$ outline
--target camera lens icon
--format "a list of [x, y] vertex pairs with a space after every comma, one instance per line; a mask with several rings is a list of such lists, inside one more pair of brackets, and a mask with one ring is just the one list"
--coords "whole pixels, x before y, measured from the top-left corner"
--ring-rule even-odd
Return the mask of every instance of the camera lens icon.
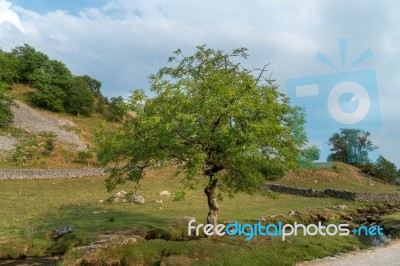
[[[333, 87], [328, 96], [327, 103], [328, 110], [333, 119], [340, 123], [348, 125], [355, 124], [361, 121], [366, 117], [370, 110], [371, 105], [371, 101], [368, 93], [366, 89], [358, 83], [349, 81], [345, 81], [347, 82], [342, 82]], [[350, 96], [352, 97], [345, 97]]]

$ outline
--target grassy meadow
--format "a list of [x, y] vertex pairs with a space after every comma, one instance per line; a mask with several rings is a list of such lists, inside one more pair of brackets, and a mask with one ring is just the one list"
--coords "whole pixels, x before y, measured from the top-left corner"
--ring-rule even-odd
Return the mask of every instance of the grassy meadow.
[[[145, 235], [155, 231], [161, 234], [167, 233], [169, 241], [162, 239], [141, 240], [134, 244], [115, 249], [106, 249], [90, 255], [87, 259], [103, 265], [115, 261], [129, 265], [156, 265], [162, 262], [166, 265], [207, 264], [251, 265], [255, 264], [290, 265], [297, 262], [365, 247], [354, 236], [338, 237], [289, 237], [288, 241], [283, 241], [279, 238], [257, 237], [250, 242], [241, 237], [230, 237], [191, 239], [187, 238], [187, 223], [182, 217], [189, 216], [195, 217], [199, 223], [204, 223], [208, 210], [205, 196], [203, 190], [204, 184], [201, 179], [196, 190], [185, 190], [186, 196], [185, 201], [172, 201], [173, 196], [159, 196], [158, 193], [165, 190], [172, 192], [183, 189], [179, 177], [173, 178], [174, 168], [167, 168], [147, 172], [146, 176], [138, 189], [137, 193], [145, 198], [146, 202], [142, 206], [129, 203], [109, 204], [102, 201], [113, 195], [105, 191], [104, 177], [94, 177], [40, 180], [0, 180], [0, 258], [16, 258], [26, 256], [40, 256], [65, 253], [63, 265], [72, 265], [85, 255], [83, 250], [77, 247], [87, 245], [105, 234], [114, 233], [125, 235]], [[225, 220], [236, 220], [242, 223], [254, 223], [262, 216], [287, 215], [290, 210], [305, 211], [322, 211], [340, 204], [345, 204], [349, 210], [366, 205], [341, 199], [327, 198], [310, 198], [276, 193], [276, 198], [258, 195], [237, 194], [235, 198], [226, 197], [220, 203], [221, 213], [219, 219], [221, 223]], [[75, 228], [74, 232], [54, 240], [48, 238], [48, 231], [72, 224]], [[134, 187], [128, 184], [120, 188], [128, 191]], [[164, 203], [155, 203], [161, 199]]]

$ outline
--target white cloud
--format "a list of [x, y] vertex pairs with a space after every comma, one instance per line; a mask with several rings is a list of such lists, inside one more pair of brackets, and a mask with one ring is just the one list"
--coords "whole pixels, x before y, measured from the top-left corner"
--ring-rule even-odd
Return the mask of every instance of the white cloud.
[[10, 24], [14, 26], [24, 33], [25, 32], [23, 28], [20, 20], [19, 17], [16, 12], [14, 12], [11, 8], [11, 3], [8, 2], [4, 0], [0, 0], [0, 24]]

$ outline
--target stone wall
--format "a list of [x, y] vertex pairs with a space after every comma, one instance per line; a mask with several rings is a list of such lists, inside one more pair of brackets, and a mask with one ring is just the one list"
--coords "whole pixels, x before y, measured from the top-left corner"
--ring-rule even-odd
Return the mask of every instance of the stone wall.
[[376, 201], [400, 201], [400, 193], [369, 193], [353, 192], [345, 190], [331, 189], [327, 189], [323, 191], [317, 191], [313, 189], [302, 188], [290, 186], [286, 186], [277, 184], [269, 184], [266, 188], [272, 191], [285, 193], [305, 196], [310, 197], [331, 197], [342, 198], [350, 200], [359, 201], [365, 201], [369, 202]]
[[59, 178], [68, 178], [90, 176], [100, 176], [105, 174], [103, 168], [83, 168], [81, 169], [0, 169], [0, 180], [5, 179], [38, 179]]
[[268, 189], [272, 191], [285, 193], [299, 195], [310, 197], [317, 197], [316, 191], [313, 189], [302, 188], [291, 186], [287, 186], [276, 184], [271, 184], [267, 186]]

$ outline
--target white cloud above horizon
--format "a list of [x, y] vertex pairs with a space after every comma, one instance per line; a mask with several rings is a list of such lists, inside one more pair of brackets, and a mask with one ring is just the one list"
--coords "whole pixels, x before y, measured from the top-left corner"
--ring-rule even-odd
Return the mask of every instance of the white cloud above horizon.
[[151, 1], [129, 0], [105, 0], [96, 5], [94, 1], [89, 1], [91, 5], [65, 4], [61, 1], [46, 8], [42, 6], [37, 8], [29, 0], [12, 1], [0, 0], [0, 48], [4, 50], [26, 43], [56, 59], [64, 61], [75, 75], [88, 74], [102, 82], [104, 94], [108, 96], [128, 95], [130, 90], [137, 88], [149, 90], [148, 76], [167, 64], [167, 59], [175, 49], [181, 48], [185, 54], [190, 54], [199, 45], [205, 44], [211, 48], [229, 50], [243, 46], [249, 49], [249, 64], [259, 67], [269, 63], [269, 70], [283, 92], [287, 79], [298, 77], [334, 73], [336, 72], [313, 58], [319, 50], [336, 63], [340, 61], [337, 39], [344, 38], [349, 40], [347, 60], [352, 61], [369, 47], [373, 52], [373, 57], [361, 64], [359, 69], [370, 68], [375, 69], [377, 74], [383, 129], [373, 134], [374, 142], [380, 146], [382, 154], [400, 166], [400, 157], [396, 154], [400, 143], [399, 111], [397, 107], [400, 97], [400, 79], [398, 75], [400, 54], [400, 1], [330, 1], [326, 0], [286, 1], [271, 0], [267, 1], [211, 1], [157, 0]]

